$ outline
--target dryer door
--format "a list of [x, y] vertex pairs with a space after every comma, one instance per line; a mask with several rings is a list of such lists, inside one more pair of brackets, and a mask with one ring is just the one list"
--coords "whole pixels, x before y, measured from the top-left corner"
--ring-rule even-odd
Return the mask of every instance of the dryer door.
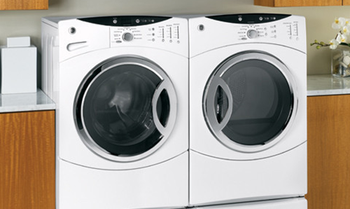
[[157, 65], [149, 60], [137, 57], [117, 57], [101, 64], [91, 71], [82, 82], [77, 93], [74, 110], [76, 126], [83, 142], [95, 153], [105, 158], [116, 161], [134, 161], [145, 157], [151, 154], [159, 148], [166, 140], [175, 124], [177, 100], [174, 87], [166, 73]]
[[265, 53], [254, 51], [250, 51], [232, 56], [219, 65], [209, 79], [204, 95], [204, 113], [207, 124], [218, 140], [227, 146], [233, 149], [244, 152], [255, 152], [263, 150], [276, 144], [282, 137], [291, 122], [291, 119], [297, 107], [297, 100], [293, 91], [294, 82], [291, 74], [287, 67], [279, 60], [271, 55]]

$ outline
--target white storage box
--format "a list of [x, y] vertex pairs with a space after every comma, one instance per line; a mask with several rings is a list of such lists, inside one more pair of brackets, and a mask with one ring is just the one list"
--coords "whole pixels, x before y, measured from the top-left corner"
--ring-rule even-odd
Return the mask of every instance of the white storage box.
[[32, 93], [37, 91], [37, 48], [34, 46], [27, 47], [5, 47], [1, 48], [1, 94], [24, 93]]
[[30, 42], [30, 37], [28, 36], [24, 37], [11, 37], [7, 38], [7, 47], [29, 47], [31, 45]]

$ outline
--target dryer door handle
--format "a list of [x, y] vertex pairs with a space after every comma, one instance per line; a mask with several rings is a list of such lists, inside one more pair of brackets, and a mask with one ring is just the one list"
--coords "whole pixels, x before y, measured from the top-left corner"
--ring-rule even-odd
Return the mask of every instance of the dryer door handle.
[[226, 126], [230, 119], [233, 111], [233, 97], [229, 87], [225, 81], [221, 77], [217, 77], [212, 80], [213, 84], [208, 90], [206, 104], [207, 108], [207, 119], [210, 123], [211, 127], [216, 131], [220, 131]]
[[169, 80], [163, 80], [158, 86], [153, 95], [152, 102], [152, 112], [155, 126], [163, 136], [169, 136], [175, 123], [177, 111], [177, 105], [176, 94], [172, 84]]

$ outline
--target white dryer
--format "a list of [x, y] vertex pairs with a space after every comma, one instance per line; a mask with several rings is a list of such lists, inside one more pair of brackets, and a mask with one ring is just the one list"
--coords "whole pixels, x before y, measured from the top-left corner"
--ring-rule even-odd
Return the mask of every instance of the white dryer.
[[307, 191], [306, 87], [306, 39], [305, 18], [298, 16], [275, 14], [239, 14], [202, 17], [189, 19], [190, 46], [190, 205], [199, 205], [229, 202], [236, 202], [298, 196], [303, 196]]
[[43, 90], [56, 102], [57, 178], [57, 208], [113, 209], [124, 208], [172, 208], [183, 207], [188, 204], [188, 36], [188, 23], [187, 19], [153, 16], [110, 16], [104, 17], [70, 18], [42, 18]]
[[269, 201], [252, 202], [246, 203], [241, 203], [224, 205], [220, 205], [203, 207], [199, 207], [196, 209], [306, 209], [308, 208], [306, 199], [304, 198], [293, 198], [291, 199], [284, 199]]

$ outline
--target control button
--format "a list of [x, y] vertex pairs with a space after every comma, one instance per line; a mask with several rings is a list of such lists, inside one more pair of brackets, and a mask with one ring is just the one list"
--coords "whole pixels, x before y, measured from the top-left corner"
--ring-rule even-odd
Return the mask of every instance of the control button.
[[198, 27], [199, 32], [200, 31], [204, 31], [205, 28], [204, 25], [200, 24]]
[[75, 34], [76, 32], [76, 28], [72, 27], [70, 28], [69, 29], [69, 33], [71, 34]]
[[128, 32], [126, 34], [125, 32], [122, 36], [122, 39], [125, 41], [132, 41], [133, 39], [133, 34], [132, 34]]
[[247, 34], [248, 38], [253, 39], [253, 38], [257, 38], [258, 36], [258, 32], [255, 30], [251, 29], [247, 31]]

